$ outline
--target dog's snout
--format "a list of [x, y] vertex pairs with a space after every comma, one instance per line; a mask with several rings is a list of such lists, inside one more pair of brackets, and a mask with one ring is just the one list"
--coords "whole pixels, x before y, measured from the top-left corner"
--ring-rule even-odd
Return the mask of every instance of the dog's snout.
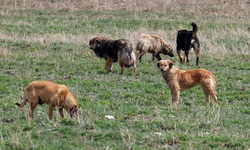
[[171, 52], [167, 54], [171, 57], [174, 57], [174, 54]]

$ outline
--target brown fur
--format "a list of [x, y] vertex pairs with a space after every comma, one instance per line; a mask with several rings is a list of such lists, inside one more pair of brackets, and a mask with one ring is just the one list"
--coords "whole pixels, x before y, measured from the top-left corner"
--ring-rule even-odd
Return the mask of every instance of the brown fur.
[[141, 57], [148, 52], [151, 53], [152, 53], [152, 60], [156, 59], [155, 58], [155, 57], [159, 60], [161, 60], [160, 53], [162, 53], [171, 57], [173, 57], [173, 49], [171, 45], [167, 43], [164, 39], [157, 35], [146, 34], [142, 34], [138, 40], [136, 46], [137, 56], [137, 60], [139, 59], [141, 62]]
[[121, 68], [121, 74], [123, 74], [124, 68], [124, 66], [128, 68], [129, 67], [133, 66], [133, 75], [136, 75], [136, 58], [135, 53], [133, 49], [132, 45], [128, 40], [124, 39], [112, 40], [107, 38], [101, 37], [96, 37], [92, 39], [89, 42], [90, 49], [94, 51], [96, 55], [97, 56], [106, 60], [105, 68], [109, 73], [112, 72], [112, 67], [113, 63], [118, 62]]
[[49, 119], [52, 120], [53, 114], [53, 110], [55, 107], [59, 107], [59, 112], [62, 118], [65, 116], [63, 110], [64, 109], [67, 111], [71, 118], [76, 117], [79, 115], [79, 107], [76, 100], [75, 99], [71, 93], [65, 85], [56, 84], [52, 82], [46, 81], [33, 81], [27, 86], [26, 87], [24, 91], [24, 101], [21, 103], [16, 103], [17, 106], [22, 107], [27, 104], [27, 101], [30, 105], [29, 117], [33, 119], [33, 112], [37, 105], [37, 104], [41, 104], [45, 103], [49, 105]]
[[180, 91], [184, 91], [189, 89], [199, 84], [202, 88], [206, 98], [206, 102], [208, 105], [210, 100], [209, 96], [211, 96], [214, 100], [214, 102], [218, 105], [217, 99], [216, 84], [215, 78], [213, 74], [209, 71], [204, 69], [186, 70], [180, 70], [176, 67], [175, 67], [173, 62], [169, 60], [162, 60], [157, 63], [158, 68], [161, 70], [161, 73], [167, 84], [171, 90], [172, 102], [174, 103], [178, 103], [180, 92]]

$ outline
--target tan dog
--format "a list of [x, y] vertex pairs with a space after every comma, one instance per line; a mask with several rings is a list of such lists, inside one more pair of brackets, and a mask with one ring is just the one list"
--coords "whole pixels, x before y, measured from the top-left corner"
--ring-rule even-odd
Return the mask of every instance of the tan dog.
[[77, 103], [77, 102], [68, 89], [65, 85], [61, 85], [53, 83], [54, 82], [44, 81], [33, 81], [25, 88], [24, 93], [24, 101], [20, 104], [21, 103], [16, 103], [17, 106], [22, 107], [27, 104], [27, 101], [30, 105], [29, 117], [33, 119], [33, 112], [37, 104], [41, 104], [45, 103], [49, 105], [49, 119], [52, 120], [53, 112], [54, 107], [59, 107], [59, 112], [62, 118], [64, 118], [64, 114], [63, 109], [67, 110], [67, 111], [71, 118], [76, 117], [79, 115], [79, 107]]
[[164, 39], [157, 35], [146, 34], [142, 34], [139, 39], [138, 39], [136, 44], [137, 60], [141, 61], [141, 57], [148, 52], [151, 53], [152, 53], [152, 62], [156, 57], [159, 61], [160, 60], [162, 59], [160, 55], [160, 53], [162, 53], [171, 57], [173, 57], [173, 49], [171, 45], [172, 44], [167, 43]]
[[171, 90], [172, 102], [174, 103], [178, 103], [180, 92], [181, 91], [187, 90], [199, 84], [202, 88], [206, 98], [206, 102], [208, 105], [210, 100], [209, 96], [211, 96], [214, 100], [214, 102], [218, 105], [217, 99], [216, 84], [215, 78], [213, 74], [209, 71], [204, 69], [186, 70], [180, 70], [176, 67], [175, 67], [173, 62], [169, 60], [162, 60], [157, 63], [158, 68], [161, 70], [161, 73], [167, 84]]

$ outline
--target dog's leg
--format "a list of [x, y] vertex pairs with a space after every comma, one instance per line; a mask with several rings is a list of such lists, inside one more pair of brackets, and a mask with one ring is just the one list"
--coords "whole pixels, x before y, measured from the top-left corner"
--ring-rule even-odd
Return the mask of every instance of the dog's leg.
[[172, 102], [173, 103], [179, 104], [178, 103], [180, 93], [180, 91], [176, 89], [172, 90], [171, 88]]
[[215, 88], [211, 85], [207, 86], [203, 86], [202, 88], [203, 88], [204, 95], [205, 94], [207, 106], [208, 105], [209, 105], [210, 99], [209, 95], [210, 96], [215, 100], [213, 101], [217, 104], [215, 105], [218, 105], [217, 96], [216, 97], [217, 94]]
[[140, 63], [141, 61], [142, 55], [141, 55], [137, 57], [137, 61], [138, 59]]
[[183, 59], [181, 55], [181, 50], [179, 49], [177, 49], [177, 53], [180, 60], [180, 63], [183, 63]]
[[212, 96], [211, 97], [215, 100], [213, 101], [217, 104], [215, 105], [218, 105], [217, 97], [215, 93], [214, 93], [210, 95]]
[[62, 118], [64, 118], [65, 117], [64, 112], [62, 107], [59, 107], [59, 112]]
[[119, 64], [121, 68], [121, 72], [120, 75], [122, 75], [124, 71], [124, 65], [122, 61], [120, 60], [118, 60]]
[[206, 103], [208, 106], [210, 102], [210, 99], [209, 95], [205, 89], [203, 89], [205, 97]]
[[108, 57], [105, 65], [105, 68], [109, 73], [112, 72], [112, 68], [113, 60], [112, 58]]
[[38, 103], [32, 103], [32, 102], [31, 100], [30, 107], [29, 116], [30, 118], [34, 118], [33, 115], [34, 110], [36, 107]]
[[138, 61], [138, 59], [141, 63], [141, 60], [142, 56], [147, 52], [143, 51], [137, 50], [137, 56], [136, 60]]
[[188, 59], [189, 51], [188, 49], [187, 51], [185, 51], [184, 63], [189, 62], [189, 57]]
[[156, 56], [155, 53], [152, 53], [152, 60], [153, 62]]
[[194, 47], [194, 49], [196, 56], [196, 65], [200, 64], [199, 63], [199, 48], [198, 47]]
[[49, 118], [52, 122], [53, 115], [53, 112], [55, 105], [51, 104], [50, 106], [49, 104]]
[[137, 69], [136, 64], [136, 60], [134, 60], [133, 63], [133, 75], [136, 76], [136, 71]]
[[158, 52], [155, 56], [158, 60], [158, 61], [162, 60], [162, 59], [159, 53]]
[[213, 99], [217, 106], [218, 104], [217, 97], [217, 93], [215, 88], [210, 88], [209, 91], [209, 93], [208, 93]]

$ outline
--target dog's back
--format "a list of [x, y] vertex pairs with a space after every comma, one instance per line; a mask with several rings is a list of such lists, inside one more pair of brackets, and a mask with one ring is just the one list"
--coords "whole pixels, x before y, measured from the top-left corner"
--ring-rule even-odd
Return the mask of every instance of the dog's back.
[[[66, 86], [64, 85], [55, 84], [55, 83], [47, 81], [33, 81], [25, 88], [24, 93], [25, 97], [28, 101], [33, 100], [38, 101], [39, 104], [48, 103], [46, 104], [50, 103], [50, 102], [54, 95], [59, 93], [66, 92], [68, 90]], [[65, 97], [67, 93], [66, 93], [62, 95], [65, 95]]]
[[183, 30], [179, 30], [177, 34], [176, 43], [177, 41], [177, 49], [180, 49], [185, 51], [190, 49], [191, 47], [192, 35], [192, 31]]
[[152, 53], [152, 59], [153, 61], [156, 57], [159, 61], [160, 60], [162, 59], [160, 55], [160, 53], [165, 54], [163, 55], [168, 55], [171, 57], [173, 57], [174, 56], [172, 50], [173, 50], [171, 44], [167, 43], [163, 38], [157, 35], [147, 34], [141, 34], [137, 41], [136, 45], [137, 59], [141, 61], [141, 57], [148, 52], [151, 53]]
[[166, 41], [164, 39], [157, 35], [145, 34], [141, 34], [138, 40], [137, 39], [136, 50], [140, 51], [149, 52], [161, 51], [161, 49], [162, 43], [166, 43]]

